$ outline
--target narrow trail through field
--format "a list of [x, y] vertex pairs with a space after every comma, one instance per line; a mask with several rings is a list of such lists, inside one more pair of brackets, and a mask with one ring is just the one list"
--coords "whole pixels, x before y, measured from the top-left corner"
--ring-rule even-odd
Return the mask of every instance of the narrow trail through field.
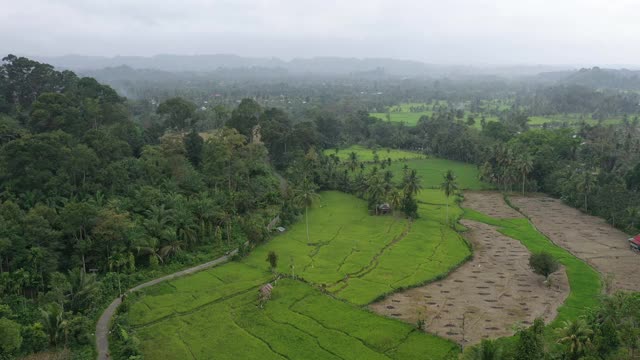
[[[117, 309], [122, 302], [122, 297], [117, 297], [111, 303], [104, 311], [97, 322], [95, 335], [96, 339], [97, 357], [98, 360], [109, 360], [109, 330], [112, 319]], [[209, 262], [193, 267], [170, 274], [144, 283], [136, 286], [126, 291], [126, 293], [131, 293], [157, 284], [163, 282], [174, 279], [208, 269], [215, 266], [226, 262], [237, 253], [237, 249], [227, 254]]]
[[640, 256], [629, 249], [628, 235], [606, 223], [603, 219], [585, 214], [579, 210], [564, 204], [559, 200], [542, 195], [524, 197], [520, 196], [511, 196], [511, 202], [520, 209], [520, 211], [528, 217], [537, 229], [559, 246], [569, 251], [579, 258], [583, 260], [600, 272], [602, 276], [613, 275], [613, 283], [612, 290], [640, 291], [640, 281], [635, 274], [640, 274]]
[[[474, 257], [443, 280], [420, 287], [398, 293], [370, 306], [375, 312], [415, 324], [419, 320], [425, 320], [425, 330], [465, 345], [477, 343], [484, 338], [495, 338], [514, 334], [513, 325], [518, 323], [531, 324], [535, 318], [542, 317], [548, 322], [556, 316], [558, 308], [569, 294], [568, 280], [564, 269], [553, 275], [550, 289], [545, 286], [541, 277], [532, 273], [528, 265], [529, 251], [521, 243], [498, 232], [493, 226], [464, 219], [463, 224], [470, 230], [464, 235], [474, 246]], [[473, 193], [465, 194], [464, 207], [479, 209], [503, 218], [523, 217], [505, 204], [500, 193], [483, 192], [478, 196]]]
[[[382, 255], [396, 244], [403, 239], [410, 233], [412, 225], [412, 221], [408, 221], [406, 226], [402, 233], [393, 239], [387, 244], [378, 251], [371, 259], [369, 263], [357, 271], [352, 273], [348, 273], [344, 278], [330, 285], [330, 287], [334, 287], [333, 294], [337, 294], [346, 288], [349, 284], [349, 279], [354, 277], [357, 278], [361, 278], [365, 276], [372, 271], [378, 266], [378, 260], [380, 257]], [[337, 286], [341, 286], [336, 289], [334, 288]], [[340, 267], [345, 263], [343, 262]]]

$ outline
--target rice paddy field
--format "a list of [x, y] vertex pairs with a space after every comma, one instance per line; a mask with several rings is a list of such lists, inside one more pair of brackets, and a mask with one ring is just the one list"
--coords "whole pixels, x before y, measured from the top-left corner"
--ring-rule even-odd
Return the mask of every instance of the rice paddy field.
[[[601, 286], [598, 273], [565, 250], [556, 246], [539, 232], [525, 218], [499, 219], [474, 211], [460, 209], [457, 197], [446, 197], [438, 188], [443, 173], [450, 169], [456, 173], [461, 188], [477, 190], [491, 188], [478, 180], [476, 167], [467, 164], [427, 158], [393, 162], [391, 168], [398, 178], [405, 163], [420, 172], [425, 189], [418, 194], [419, 218], [414, 220], [392, 215], [370, 216], [364, 201], [351, 195], [335, 191], [321, 192], [321, 199], [309, 211], [309, 237], [304, 219], [289, 227], [286, 232], [257, 247], [245, 258], [183, 278], [157, 285], [130, 296], [128, 310], [120, 315], [141, 342], [141, 349], [146, 359], [414, 359], [456, 359], [461, 349], [452, 341], [418, 330], [415, 325], [371, 312], [367, 306], [391, 294], [442, 279], [471, 257], [471, 247], [448, 223], [461, 217], [496, 226], [500, 232], [521, 242], [532, 252], [549, 251], [565, 266], [571, 291], [551, 327], [563, 320], [575, 318], [596, 303]], [[258, 288], [269, 281], [274, 285], [273, 297], [261, 308], [258, 301]], [[278, 267], [272, 273], [266, 260], [270, 250], [278, 254]]]
[[380, 160], [385, 160], [390, 158], [393, 161], [412, 159], [419, 159], [427, 157], [420, 153], [397, 149], [383, 148], [375, 149], [371, 149], [358, 145], [353, 145], [348, 148], [342, 149], [328, 149], [324, 151], [326, 155], [334, 154], [343, 161], [347, 160], [352, 152], [356, 153], [358, 160], [364, 162], [373, 162], [376, 154], [377, 154]]
[[456, 176], [458, 184], [460, 189], [473, 189], [477, 190], [490, 189], [491, 185], [479, 180], [477, 166], [466, 163], [435, 158], [429, 158], [427, 159], [419, 159], [402, 162], [392, 163], [390, 168], [395, 174], [400, 174], [405, 164], [410, 168], [417, 170], [418, 174], [421, 178], [423, 188], [439, 188], [442, 181], [443, 176], [448, 170], [452, 170]]
[[[370, 116], [386, 121], [398, 122], [402, 122], [409, 126], [415, 126], [423, 115], [430, 116], [434, 114], [432, 110], [420, 112], [411, 112], [410, 107], [427, 106], [430, 110], [434, 104], [414, 103], [402, 103], [391, 107], [397, 111], [392, 111], [388, 114], [383, 112], [376, 112], [370, 113]], [[529, 117], [529, 126], [538, 127], [548, 123], [561, 123], [570, 126], [577, 126], [583, 122], [592, 125], [597, 125], [599, 121], [583, 114], [556, 114], [558, 115], [532, 116]], [[622, 122], [622, 116], [618, 116], [605, 119], [600, 122], [604, 125], [614, 125]], [[501, 110], [509, 109], [509, 105], [504, 103], [489, 105]], [[481, 114], [475, 114], [475, 122], [474, 127], [480, 129], [481, 127], [480, 122]], [[500, 120], [495, 116], [485, 115], [486, 122], [496, 122]], [[470, 112], [465, 110], [464, 119], [461, 121], [465, 121]], [[635, 115], [631, 115], [628, 119], [632, 119]]]
[[[384, 317], [367, 310], [366, 305], [391, 293], [440, 279], [469, 258], [471, 251], [466, 241], [447, 224], [445, 208], [449, 205], [449, 216], [453, 219], [463, 214], [454, 197], [446, 198], [439, 189], [425, 189], [419, 195], [419, 218], [411, 221], [399, 216], [373, 216], [368, 213], [366, 202], [351, 195], [335, 191], [323, 192], [320, 200], [309, 211], [309, 239], [304, 218], [270, 241], [257, 247], [244, 259], [152, 287], [130, 297], [129, 310], [121, 315], [139, 339], [146, 359], [184, 358], [249, 359], [332, 359], [412, 359], [417, 358], [444, 359], [455, 358], [460, 350], [455, 343], [416, 329], [415, 325]], [[438, 171], [437, 179], [449, 167], [459, 171], [466, 186], [483, 188], [473, 173], [474, 167], [467, 168], [462, 164], [431, 159], [418, 159], [407, 162], [425, 173]], [[269, 270], [266, 257], [271, 250], [279, 256], [276, 272], [286, 276], [275, 283], [273, 297], [262, 310], [258, 305], [257, 290], [263, 284], [274, 281], [274, 274]], [[392, 168], [399, 175], [402, 167]]]
[[[547, 123], [560, 123], [565, 124], [569, 126], [577, 126], [584, 122], [590, 125], [595, 125], [599, 123], [599, 121], [590, 117], [586, 117], [580, 114], [565, 114], [563, 115], [533, 116], [529, 117], [529, 125], [534, 126], [541, 126]], [[622, 123], [622, 117], [611, 117], [613, 118], [608, 118], [601, 121], [602, 125], [614, 125]]]

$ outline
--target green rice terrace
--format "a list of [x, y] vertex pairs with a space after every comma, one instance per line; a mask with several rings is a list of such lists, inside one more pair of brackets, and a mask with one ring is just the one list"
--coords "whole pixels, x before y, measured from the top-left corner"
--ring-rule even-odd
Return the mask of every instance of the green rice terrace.
[[[391, 168], [397, 175], [405, 164], [417, 170], [422, 178], [424, 189], [417, 195], [419, 218], [411, 220], [396, 215], [374, 216], [370, 214], [365, 201], [348, 194], [326, 190], [308, 212], [309, 240], [304, 220], [298, 222], [270, 241], [257, 247], [245, 258], [186, 277], [159, 284], [130, 296], [126, 310], [119, 315], [118, 322], [126, 324], [140, 341], [145, 359], [258, 359], [455, 359], [462, 349], [455, 342], [419, 329], [413, 324], [376, 314], [366, 307], [389, 295], [441, 280], [472, 256], [471, 246], [456, 230], [464, 229], [459, 225], [447, 226], [447, 218], [458, 219], [463, 217], [495, 226], [506, 235], [518, 240], [532, 250], [551, 250], [566, 267], [572, 291], [558, 313], [558, 320], [571, 319], [583, 313], [584, 306], [591, 306], [599, 289], [598, 275], [588, 266], [565, 251], [553, 245], [524, 219], [499, 220], [472, 210], [462, 211], [457, 195], [447, 198], [438, 187], [446, 170], [451, 169], [457, 173], [460, 188], [478, 190], [491, 188], [479, 180], [475, 166], [439, 159], [418, 159], [392, 162]], [[262, 308], [258, 301], [258, 289], [267, 282], [274, 285], [272, 297]], [[266, 260], [271, 251], [279, 255], [277, 268], [272, 271]], [[366, 148], [341, 150], [343, 154], [355, 150], [365, 158]], [[399, 152], [391, 151], [399, 160]]]
[[[441, 223], [444, 219], [422, 217], [412, 222], [395, 216], [374, 217], [369, 215], [364, 201], [340, 192], [324, 192], [320, 201], [309, 213], [311, 243], [307, 242], [304, 222], [293, 225], [288, 231], [256, 249], [245, 259], [151, 288], [138, 296], [131, 306], [126, 318], [142, 341], [145, 358], [163, 358], [169, 350], [174, 358], [203, 358], [207, 352], [222, 348], [219, 358], [250, 358], [259, 354], [268, 354], [264, 358], [362, 358], [363, 354], [371, 354], [366, 358], [412, 358], [427, 351], [436, 358], [443, 358], [458, 349], [453, 343], [415, 330], [413, 326], [375, 315], [357, 306], [370, 303], [385, 294], [433, 280], [451, 270], [471, 254], [464, 240], [454, 231]], [[256, 288], [274, 279], [265, 260], [269, 250], [280, 254], [277, 272], [297, 277], [300, 281], [281, 279], [276, 283], [272, 301], [267, 304], [264, 311], [256, 307]], [[420, 198], [434, 202], [445, 200], [436, 190], [426, 190]], [[420, 204], [421, 210], [437, 212], [438, 205]], [[451, 199], [452, 214], [461, 212]], [[291, 346], [292, 341], [301, 346]]]

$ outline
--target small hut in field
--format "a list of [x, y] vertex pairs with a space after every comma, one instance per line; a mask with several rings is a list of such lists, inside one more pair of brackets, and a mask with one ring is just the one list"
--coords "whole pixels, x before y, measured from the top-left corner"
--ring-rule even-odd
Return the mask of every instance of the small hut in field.
[[269, 283], [266, 284], [259, 289], [259, 297], [260, 307], [262, 308], [264, 304], [265, 303], [269, 300], [271, 299], [272, 291], [273, 289], [273, 285]]
[[382, 203], [384, 204], [379, 204], [377, 207], [377, 214], [381, 214], [382, 215], [390, 213], [392, 209], [390, 205], [387, 203]]

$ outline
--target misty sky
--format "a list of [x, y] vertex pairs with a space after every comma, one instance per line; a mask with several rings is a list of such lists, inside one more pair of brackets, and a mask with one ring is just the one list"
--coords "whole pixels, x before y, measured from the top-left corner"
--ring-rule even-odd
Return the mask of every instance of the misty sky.
[[231, 53], [245, 56], [276, 57], [284, 58], [322, 56], [363, 57], [388, 57], [446, 64], [570, 64], [593, 65], [616, 64], [640, 64], [640, 0], [316, 0], [0, 0], [0, 52], [28, 55], [107, 55], [202, 54]]

